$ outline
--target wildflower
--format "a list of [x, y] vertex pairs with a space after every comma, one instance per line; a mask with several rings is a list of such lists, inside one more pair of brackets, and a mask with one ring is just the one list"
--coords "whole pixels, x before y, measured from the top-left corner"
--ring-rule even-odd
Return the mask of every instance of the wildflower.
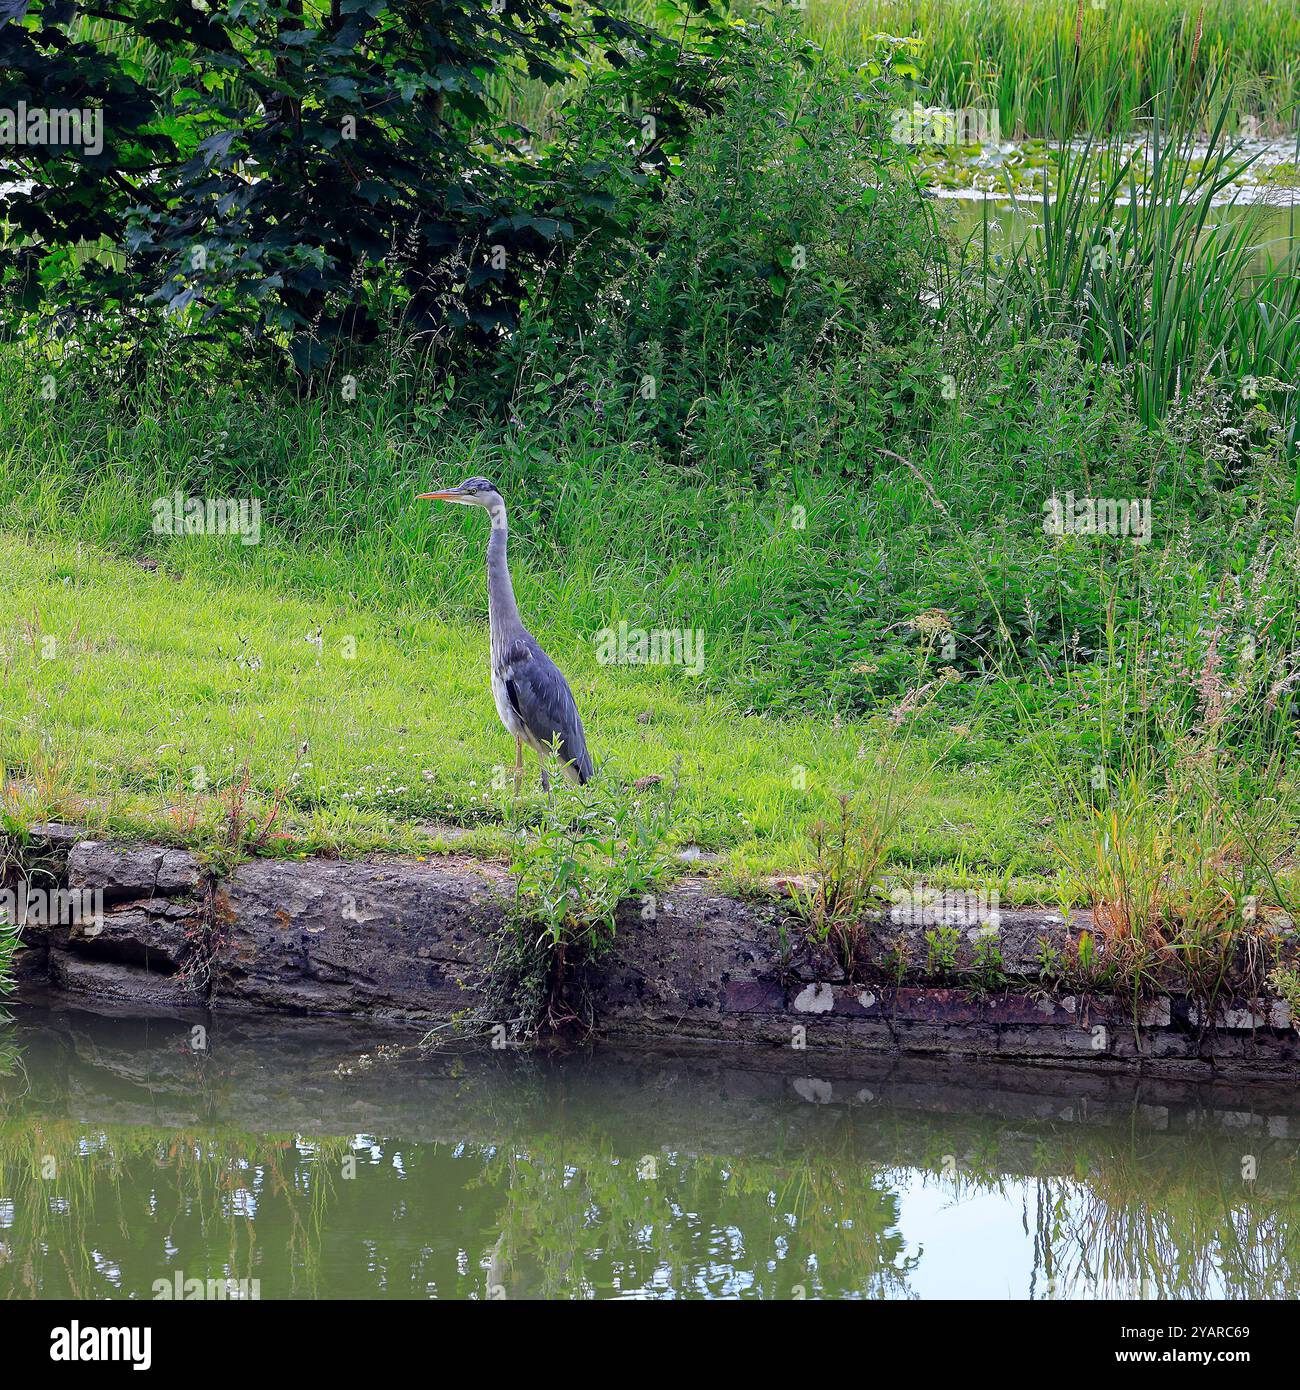
[[910, 620], [909, 624], [914, 630], [926, 634], [951, 631], [953, 626], [950, 617], [939, 609], [930, 609], [917, 614]]
[[897, 728], [902, 726], [910, 716], [918, 712], [925, 698], [938, 682], [930, 681], [905, 693], [904, 698], [890, 710], [887, 719], [891, 726]]
[[1208, 730], [1217, 728], [1222, 722], [1224, 714], [1224, 683], [1221, 672], [1221, 664], [1218, 648], [1220, 633], [1217, 626], [1212, 634], [1202, 670], [1197, 681], [1197, 687], [1201, 705], [1203, 727]]

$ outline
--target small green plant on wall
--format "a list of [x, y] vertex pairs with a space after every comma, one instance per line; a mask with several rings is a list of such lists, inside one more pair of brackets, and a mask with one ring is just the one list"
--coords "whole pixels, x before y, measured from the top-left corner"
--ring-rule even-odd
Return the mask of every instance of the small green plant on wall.
[[927, 949], [926, 971], [929, 976], [948, 979], [956, 973], [960, 934], [956, 927], [949, 925], [940, 925], [926, 931], [925, 937]]
[[999, 935], [995, 928], [989, 927], [980, 931], [975, 937], [972, 976], [976, 988], [988, 992], [1000, 989], [1007, 983]]
[[660, 904], [659, 891], [673, 862], [670, 852], [676, 815], [677, 775], [665, 784], [631, 786], [606, 771], [596, 781], [581, 789], [556, 776], [538, 826], [520, 830], [511, 866], [515, 890], [506, 905], [506, 925], [499, 939], [486, 984], [488, 1002], [477, 1018], [515, 1040], [592, 1024], [590, 1002], [580, 980], [582, 966], [608, 949], [614, 940], [619, 909], [625, 904], [637, 904], [642, 920], [656, 920]]
[[1292, 966], [1277, 964], [1268, 974], [1268, 983], [1276, 994], [1289, 1009], [1293, 1026], [1300, 1030], [1300, 973]]
[[839, 818], [832, 824], [819, 820], [809, 830], [809, 862], [805, 883], [791, 886], [796, 912], [812, 942], [831, 947], [851, 979], [864, 946], [868, 914], [882, 901], [882, 873], [898, 832], [900, 805], [894, 798], [870, 799], [839, 795]]

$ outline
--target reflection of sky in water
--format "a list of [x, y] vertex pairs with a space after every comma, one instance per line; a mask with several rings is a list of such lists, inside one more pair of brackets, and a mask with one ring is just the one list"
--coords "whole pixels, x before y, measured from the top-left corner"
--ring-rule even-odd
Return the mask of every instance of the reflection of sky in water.
[[[898, 1199], [899, 1219], [895, 1229], [904, 1242], [901, 1261], [910, 1263], [905, 1292], [895, 1289], [892, 1295], [931, 1300], [1066, 1300], [1155, 1298], [1159, 1280], [1114, 1277], [1096, 1268], [1087, 1273], [1047, 1273], [1035, 1264], [1035, 1210], [1041, 1196], [1032, 1180], [1004, 1179], [999, 1192], [956, 1186], [920, 1169], [891, 1169], [887, 1183]], [[684, 1293], [742, 1298], [755, 1290], [753, 1262], [746, 1253], [741, 1232], [717, 1226], [709, 1232], [709, 1243], [717, 1257], [704, 1264], [684, 1286], [681, 1271], [661, 1266], [647, 1279], [583, 1293], [622, 1298], [679, 1297]], [[1050, 1204], [1059, 1226], [1057, 1244], [1063, 1254], [1070, 1248], [1070, 1231], [1080, 1235], [1087, 1225], [1083, 1207], [1089, 1196], [1086, 1186], [1057, 1179], [1041, 1197]], [[1224, 1299], [1232, 1294], [1217, 1270], [1212, 1270], [1200, 1296]], [[810, 1276], [821, 1264], [815, 1253], [809, 1256]], [[788, 1253], [782, 1241], [771, 1252], [778, 1258]], [[644, 1231], [648, 1248], [654, 1232]]]
[[[1006, 1179], [1000, 1192], [969, 1190], [956, 1192], [930, 1175], [911, 1170], [893, 1174], [900, 1201], [900, 1229], [906, 1241], [908, 1254], [920, 1256], [908, 1282], [912, 1292], [924, 1299], [1132, 1298], [1131, 1282], [1100, 1278], [1094, 1281], [1058, 1277], [1054, 1289], [1043, 1269], [1035, 1270], [1033, 1223], [1037, 1196], [1033, 1182]], [[1076, 1188], [1065, 1196], [1063, 1219], [1067, 1228], [1080, 1221], [1081, 1190]]]
[[900, 1226], [909, 1254], [921, 1255], [909, 1281], [912, 1291], [924, 1298], [1027, 1298], [1033, 1263], [1032, 1237], [1022, 1227], [1022, 1212], [1027, 1193], [1024, 1186], [1008, 1184], [1005, 1193], [964, 1192], [958, 1196], [945, 1190], [926, 1174], [899, 1173]]

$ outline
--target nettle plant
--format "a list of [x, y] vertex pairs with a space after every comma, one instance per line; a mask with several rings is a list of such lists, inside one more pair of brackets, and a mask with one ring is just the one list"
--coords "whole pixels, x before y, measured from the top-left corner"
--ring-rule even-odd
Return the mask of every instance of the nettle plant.
[[578, 789], [558, 775], [536, 826], [520, 833], [511, 864], [515, 894], [506, 904], [507, 927], [499, 942], [486, 987], [490, 1022], [504, 1025], [513, 1036], [530, 1036], [543, 1027], [552, 1031], [590, 1023], [590, 1008], [576, 976], [579, 966], [603, 953], [613, 942], [619, 910], [625, 905], [638, 906], [642, 920], [655, 920], [660, 906], [660, 888], [674, 864], [670, 851], [676, 819], [677, 775], [667, 784], [630, 786], [607, 770], [598, 781]]
[[[622, 159], [639, 173], [667, 165], [697, 100], [707, 105], [712, 66], [684, 58], [691, 14], [710, 33], [709, 0], [693, 0], [679, 12], [673, 42], [596, 4], [567, 5], [560, 0], [231, 0], [134, 0], [77, 6], [65, 0], [0, 0], [0, 108], [14, 112], [60, 105], [102, 115], [95, 142], [25, 143], [5, 150], [6, 173], [20, 183], [4, 200], [12, 254], [1, 281], [10, 329], [37, 315], [69, 336], [94, 332], [138, 355], [165, 326], [193, 341], [253, 340], [289, 357], [300, 374], [322, 370], [345, 344], [373, 339], [380, 321], [398, 321], [412, 334], [445, 333], [466, 344], [496, 342], [542, 269], [576, 240], [598, 234], [611, 213], [609, 162]], [[590, 63], [626, 76], [610, 111], [607, 146], [574, 160], [536, 158], [533, 133], [501, 117], [505, 97], [523, 81], [560, 85]], [[657, 112], [653, 136], [643, 139], [642, 104]]]

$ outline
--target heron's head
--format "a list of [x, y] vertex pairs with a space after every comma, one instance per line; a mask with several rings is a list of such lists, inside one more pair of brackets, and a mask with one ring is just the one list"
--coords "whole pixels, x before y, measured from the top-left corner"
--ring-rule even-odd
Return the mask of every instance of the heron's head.
[[472, 477], [466, 479], [455, 487], [417, 495], [417, 500], [436, 500], [463, 505], [480, 506], [491, 511], [495, 505], [502, 502], [502, 498], [492, 483], [483, 477]]

